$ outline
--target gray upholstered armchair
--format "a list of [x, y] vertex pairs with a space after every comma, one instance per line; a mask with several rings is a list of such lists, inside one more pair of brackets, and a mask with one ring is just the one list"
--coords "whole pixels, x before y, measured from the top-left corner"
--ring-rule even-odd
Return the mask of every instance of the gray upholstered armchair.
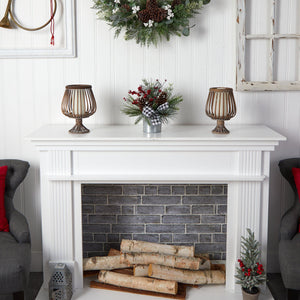
[[0, 160], [0, 166], [8, 166], [5, 185], [5, 206], [6, 214], [9, 224], [10, 232], [0, 232], [0, 300], [16, 299], [20, 299], [24, 297], [24, 292], [28, 283], [31, 258], [31, 251], [30, 234], [28, 224], [24, 216], [15, 209], [13, 203], [13, 199], [16, 189], [24, 179], [27, 173], [29, 166], [27, 162], [19, 160]]
[[282, 278], [285, 286], [288, 290], [288, 299], [297, 299], [297, 297], [300, 292], [300, 234], [298, 231], [298, 224], [300, 216], [300, 203], [292, 171], [292, 168], [300, 168], [300, 158], [293, 158], [289, 159], [286, 159], [279, 162], [279, 167], [282, 174], [292, 187], [293, 191], [294, 202], [292, 206], [283, 216], [281, 221], [280, 232], [279, 257], [280, 266]]

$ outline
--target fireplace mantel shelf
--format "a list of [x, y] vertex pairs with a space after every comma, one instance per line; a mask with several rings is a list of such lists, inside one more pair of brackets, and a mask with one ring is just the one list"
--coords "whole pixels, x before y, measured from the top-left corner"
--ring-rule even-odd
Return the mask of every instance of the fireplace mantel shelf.
[[206, 175], [185, 175], [183, 179], [176, 176], [173, 177], [168, 174], [160, 173], [159, 177], [166, 178], [168, 175], [168, 180], [157, 180], [158, 176], [145, 173], [139, 178], [135, 176], [128, 175], [124, 178], [120, 176], [120, 178], [116, 178], [115, 176], [103, 175], [72, 175], [68, 176], [60, 175], [48, 175], [47, 178], [50, 181], [79, 181], [83, 183], [97, 183], [100, 179], [102, 183], [123, 183], [123, 184], [135, 182], [137, 184], [145, 183], [145, 177], [148, 184], [155, 183], [171, 183], [175, 184], [186, 183], [210, 183], [208, 184], [221, 183], [235, 182], [250, 181], [257, 182], [266, 180], [266, 176], [253, 176], [231, 175], [212, 175], [214, 176]]
[[137, 142], [149, 144], [155, 142], [165, 143], [168, 142], [187, 142], [191, 143], [195, 142], [213, 145], [217, 145], [246, 144], [278, 145], [278, 141], [286, 140], [286, 138], [264, 125], [233, 125], [227, 127], [231, 130], [229, 135], [218, 135], [211, 132], [213, 125], [168, 125], [163, 128], [161, 133], [157, 134], [149, 135], [142, 132], [142, 127], [137, 125], [93, 125], [88, 127], [92, 130], [87, 134], [69, 134], [70, 125], [61, 124], [61, 125], [54, 124], [44, 126], [30, 136], [30, 140], [37, 145], [67, 145], [95, 145], [104, 142]]
[[92, 132], [82, 135], [68, 134], [69, 125], [53, 125], [43, 126], [29, 137], [40, 153], [42, 233], [43, 241], [44, 282], [46, 287], [50, 275], [49, 262], [66, 262], [73, 271], [74, 288], [81, 289], [83, 284], [82, 269], [81, 184], [86, 183], [171, 183], [228, 183], [228, 194], [226, 268], [226, 290], [237, 291], [234, 278], [236, 261], [239, 256], [241, 235], [246, 235], [246, 228], [251, 228], [262, 245], [262, 263], [266, 265], [267, 253], [270, 153], [285, 137], [263, 125], [229, 125], [230, 135], [217, 135], [210, 133], [214, 125], [175, 126], [169, 125], [164, 127], [161, 134], [149, 135], [143, 134], [141, 126], [120, 125], [116, 126], [104, 125], [88, 126]]

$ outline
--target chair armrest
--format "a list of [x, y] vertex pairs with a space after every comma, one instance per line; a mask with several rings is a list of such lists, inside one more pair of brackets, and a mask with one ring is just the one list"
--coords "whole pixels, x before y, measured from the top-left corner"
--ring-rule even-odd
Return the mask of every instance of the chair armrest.
[[30, 238], [30, 233], [28, 224], [26, 218], [22, 214], [15, 210], [14, 210], [10, 216], [9, 225], [10, 232], [15, 238], [19, 243], [30, 243], [31, 239]]
[[7, 165], [8, 167], [5, 184], [5, 190], [6, 196], [13, 198], [15, 192], [17, 188], [22, 182], [26, 176], [27, 173], [29, 168], [29, 163], [25, 161], [17, 160], [0, 160], [0, 165]]
[[298, 221], [299, 217], [296, 211], [294, 210], [290, 210], [282, 217], [280, 229], [280, 234], [281, 240], [290, 240], [294, 237], [297, 232], [298, 226]]

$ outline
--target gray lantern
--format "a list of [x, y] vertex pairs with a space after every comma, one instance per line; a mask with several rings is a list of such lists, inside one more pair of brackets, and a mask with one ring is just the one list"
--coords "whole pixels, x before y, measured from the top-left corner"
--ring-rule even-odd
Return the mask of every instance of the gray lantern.
[[70, 300], [72, 296], [73, 292], [72, 291], [72, 275], [70, 271], [65, 264], [61, 263], [59, 263], [55, 265], [54, 270], [50, 279], [49, 284], [49, 299], [52, 300]]

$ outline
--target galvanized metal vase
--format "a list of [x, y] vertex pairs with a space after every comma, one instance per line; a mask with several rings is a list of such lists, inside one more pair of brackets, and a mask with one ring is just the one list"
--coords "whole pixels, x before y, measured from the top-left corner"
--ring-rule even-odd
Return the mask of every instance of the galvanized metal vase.
[[145, 120], [143, 120], [143, 132], [148, 134], [159, 133], [161, 132], [161, 124], [157, 125], [147, 124], [149, 123]]

